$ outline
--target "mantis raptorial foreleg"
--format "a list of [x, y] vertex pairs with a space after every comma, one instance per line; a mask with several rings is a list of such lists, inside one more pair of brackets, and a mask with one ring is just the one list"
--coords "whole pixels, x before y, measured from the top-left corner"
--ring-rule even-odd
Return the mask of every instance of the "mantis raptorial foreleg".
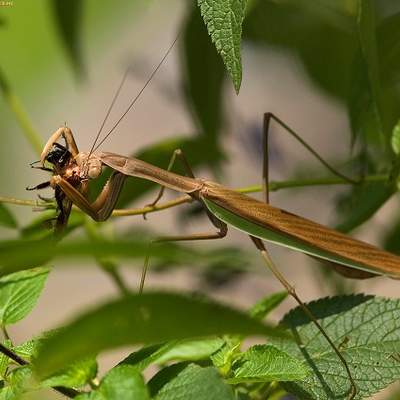
[[90, 203], [88, 199], [79, 191], [72, 186], [68, 181], [59, 176], [55, 176], [52, 178], [55, 184], [58, 185], [69, 199], [82, 210], [89, 215], [96, 221], [104, 221], [110, 216], [116, 204], [126, 176], [119, 172], [113, 172], [111, 176], [94, 202]]
[[55, 143], [62, 137], [64, 138], [67, 146], [68, 151], [75, 157], [80, 153], [77, 146], [71, 129], [66, 126], [63, 126], [56, 130], [50, 137], [46, 143], [41, 154], [40, 161], [42, 165], [44, 164], [46, 157], [49, 153]]
[[[348, 376], [351, 386], [350, 392], [348, 398], [349, 400], [354, 399], [357, 393], [357, 389], [349, 367], [347, 362], [339, 350], [313, 314], [300, 298], [295, 289], [287, 280], [275, 265], [264, 243], [257, 237], [249, 236], [252, 241], [262, 256], [268, 268], [286, 290], [296, 301], [307, 316], [314, 324], [325, 338], [340, 360], [344, 367]], [[321, 157], [298, 135], [279, 119], [271, 113], [264, 114], [263, 135], [263, 149], [264, 153], [263, 162], [263, 188], [265, 196], [265, 200], [268, 205], [269, 201], [269, 169], [268, 146], [268, 139], [270, 120], [274, 119], [290, 133], [314, 155], [324, 165], [333, 173], [347, 180], [350, 180], [332, 167]]]

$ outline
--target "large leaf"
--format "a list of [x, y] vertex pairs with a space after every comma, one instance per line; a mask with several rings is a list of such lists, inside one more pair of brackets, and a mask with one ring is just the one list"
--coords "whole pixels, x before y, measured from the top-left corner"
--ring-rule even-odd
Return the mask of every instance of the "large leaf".
[[205, 336], [226, 334], [261, 335], [281, 335], [280, 331], [259, 322], [251, 318], [246, 314], [209, 300], [171, 293], [147, 293], [140, 295], [132, 295], [123, 299], [108, 303], [82, 315], [48, 340], [40, 350], [36, 364], [38, 371], [43, 377], [56, 371], [64, 365], [82, 357], [94, 355], [101, 351], [129, 344], [150, 343], [156, 343]]
[[153, 400], [234, 400], [235, 398], [232, 390], [223, 380], [216, 369], [212, 367], [202, 368], [194, 364], [187, 365], [183, 364], [178, 364], [164, 369], [153, 378], [149, 383]]
[[234, 362], [232, 367], [233, 377], [228, 379], [230, 383], [238, 383], [284, 381], [303, 380], [309, 373], [308, 369], [299, 361], [293, 357], [271, 345], [256, 345], [240, 355]]
[[19, 272], [0, 278], [0, 325], [5, 326], [9, 324], [15, 323], [24, 318], [32, 309], [36, 303], [40, 295], [49, 272], [49, 269], [45, 268], [38, 268], [30, 270]]
[[[309, 304], [308, 307], [346, 359], [357, 387], [358, 391], [357, 399], [368, 397], [392, 383], [400, 379], [400, 365], [397, 358], [400, 353], [400, 301], [361, 295], [355, 295], [323, 299]], [[349, 379], [342, 364], [330, 345], [301, 309], [297, 308], [287, 314], [282, 321], [301, 341], [300, 348], [293, 342], [272, 339], [273, 344], [290, 355], [303, 360], [303, 363], [311, 368], [312, 374], [304, 379], [285, 384], [286, 388], [300, 397], [323, 400], [340, 399], [347, 399], [350, 388]]]
[[267, 1], [256, 1], [253, 5], [245, 19], [243, 29], [243, 38], [247, 41], [292, 52], [301, 59], [311, 80], [330, 94], [344, 100], [348, 94], [352, 78], [351, 73], [351, 67], [354, 55], [358, 46], [353, 14], [347, 2], [320, 1], [316, 2], [293, 0], [277, 1], [265, 0]]
[[242, 25], [245, 14], [247, 0], [197, 0], [209, 34], [218, 51], [221, 56], [232, 79], [236, 91], [238, 94], [241, 85], [242, 75], [241, 52], [240, 53], [242, 30]]
[[373, 0], [358, 0], [357, 23], [357, 29], [359, 45], [359, 53], [355, 59], [353, 71], [354, 78], [349, 99], [349, 107], [353, 134], [361, 134], [365, 136], [369, 139], [382, 140], [388, 133], [388, 126], [385, 126], [385, 119], [383, 114], [382, 95], [376, 34], [376, 12]]
[[110, 370], [102, 380], [98, 388], [90, 393], [77, 396], [75, 399], [80, 400], [150, 400], [147, 388], [142, 377], [133, 366], [126, 365], [121, 365]]

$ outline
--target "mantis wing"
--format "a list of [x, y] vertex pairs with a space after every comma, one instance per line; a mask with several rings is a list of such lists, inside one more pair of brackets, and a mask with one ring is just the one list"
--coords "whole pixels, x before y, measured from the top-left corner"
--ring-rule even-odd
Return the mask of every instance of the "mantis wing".
[[400, 278], [400, 257], [309, 220], [271, 206], [244, 195], [211, 182], [207, 182], [207, 190], [202, 193], [202, 199], [208, 208], [217, 218], [249, 235], [308, 254], [317, 258], [327, 260], [333, 263], [363, 271], [373, 274], [384, 275], [394, 278]]

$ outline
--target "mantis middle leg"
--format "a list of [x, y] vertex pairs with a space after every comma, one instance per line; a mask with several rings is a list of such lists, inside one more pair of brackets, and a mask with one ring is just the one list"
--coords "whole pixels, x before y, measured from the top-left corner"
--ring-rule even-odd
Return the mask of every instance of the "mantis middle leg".
[[[150, 256], [150, 247], [156, 243], [168, 242], [189, 241], [210, 240], [217, 239], [221, 239], [225, 237], [228, 229], [226, 224], [218, 219], [208, 211], [207, 207], [203, 206], [212, 225], [217, 228], [217, 231], [206, 233], [202, 233], [189, 235], [169, 236], [159, 237], [152, 240], [149, 245], [149, 250], [146, 257], [142, 271], [139, 289], [139, 293], [142, 293], [149, 264]], [[177, 158], [181, 161], [188, 175], [193, 178], [195, 177], [186, 157], [181, 149], [176, 149], [171, 158], [168, 167], [168, 171], [171, 170]], [[155, 200], [149, 206], [155, 206], [162, 196], [164, 192], [165, 188], [162, 186]]]

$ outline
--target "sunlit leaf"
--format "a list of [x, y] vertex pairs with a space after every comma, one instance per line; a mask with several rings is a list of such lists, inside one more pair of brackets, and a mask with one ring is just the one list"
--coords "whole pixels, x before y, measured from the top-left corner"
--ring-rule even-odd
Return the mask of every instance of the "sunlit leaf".
[[47, 387], [62, 386], [66, 387], [73, 388], [81, 387], [89, 383], [96, 377], [97, 373], [97, 361], [93, 358], [89, 358], [75, 362], [71, 365], [63, 369], [59, 372], [41, 382], [41, 387]]
[[209, 357], [223, 346], [225, 342], [222, 338], [205, 338], [203, 339], [171, 341], [165, 344], [146, 346], [126, 357], [121, 363], [135, 366], [140, 372], [146, 368], [151, 364], [162, 364], [173, 360], [176, 361], [195, 361], [205, 359]]
[[250, 308], [250, 315], [254, 318], [261, 320], [266, 317], [269, 313], [277, 307], [286, 299], [288, 295], [288, 291], [281, 291], [283, 292], [278, 292], [263, 298]]
[[87, 394], [83, 394], [74, 398], [78, 400], [150, 400], [147, 388], [142, 377], [133, 366], [126, 365], [122, 365], [115, 367], [108, 372], [102, 380], [98, 388]]
[[280, 331], [254, 320], [247, 315], [224, 305], [202, 298], [191, 297], [186, 295], [167, 293], [152, 293], [148, 292], [141, 295], [134, 295], [106, 304], [86, 313], [69, 324], [65, 328], [48, 339], [40, 350], [36, 363], [37, 369], [41, 376], [49, 375], [63, 366], [79, 358], [96, 354], [103, 350], [115, 348], [124, 345], [146, 343], [156, 343], [222, 334], [265, 335], [281, 335]]
[[[322, 299], [307, 305], [346, 360], [356, 384], [359, 398], [364, 398], [368, 397], [392, 383], [400, 379], [400, 365], [399, 361], [400, 347], [400, 301], [361, 295], [354, 295]], [[301, 341], [300, 347], [293, 342], [282, 340], [271, 339], [274, 345], [296, 358], [303, 361], [304, 365], [310, 367], [311, 374], [304, 379], [285, 384], [286, 389], [302, 398], [309, 398], [322, 400], [341, 399], [347, 399], [349, 394], [350, 382], [343, 365], [334, 351], [312, 322], [308, 318], [301, 309], [297, 308], [287, 314], [282, 321]]]
[[35, 268], [35, 269], [19, 272], [0, 278], [0, 324], [3, 326], [15, 323], [24, 318], [32, 309], [35, 305], [41, 293], [50, 270], [46, 268]]
[[242, 25], [245, 14], [247, 0], [197, 0], [209, 34], [223, 60], [228, 71], [233, 81], [236, 92], [238, 93], [240, 88], [242, 77], [241, 53], [240, 51], [241, 45]]
[[291, 381], [304, 379], [309, 373], [307, 368], [301, 362], [284, 352], [271, 345], [257, 345], [252, 347], [238, 357], [235, 361], [232, 367], [233, 377], [228, 379], [230, 383], [253, 382]]
[[[195, 122], [199, 127], [200, 134], [208, 144], [211, 151], [214, 147], [219, 148], [219, 137], [223, 122], [223, 100], [224, 66], [222, 61], [208, 35], [198, 7], [193, 7], [191, 12], [185, 22], [184, 31], [183, 63], [184, 67], [184, 93], [186, 97], [188, 106], [193, 114]], [[189, 162], [192, 163], [192, 158], [189, 158]]]

